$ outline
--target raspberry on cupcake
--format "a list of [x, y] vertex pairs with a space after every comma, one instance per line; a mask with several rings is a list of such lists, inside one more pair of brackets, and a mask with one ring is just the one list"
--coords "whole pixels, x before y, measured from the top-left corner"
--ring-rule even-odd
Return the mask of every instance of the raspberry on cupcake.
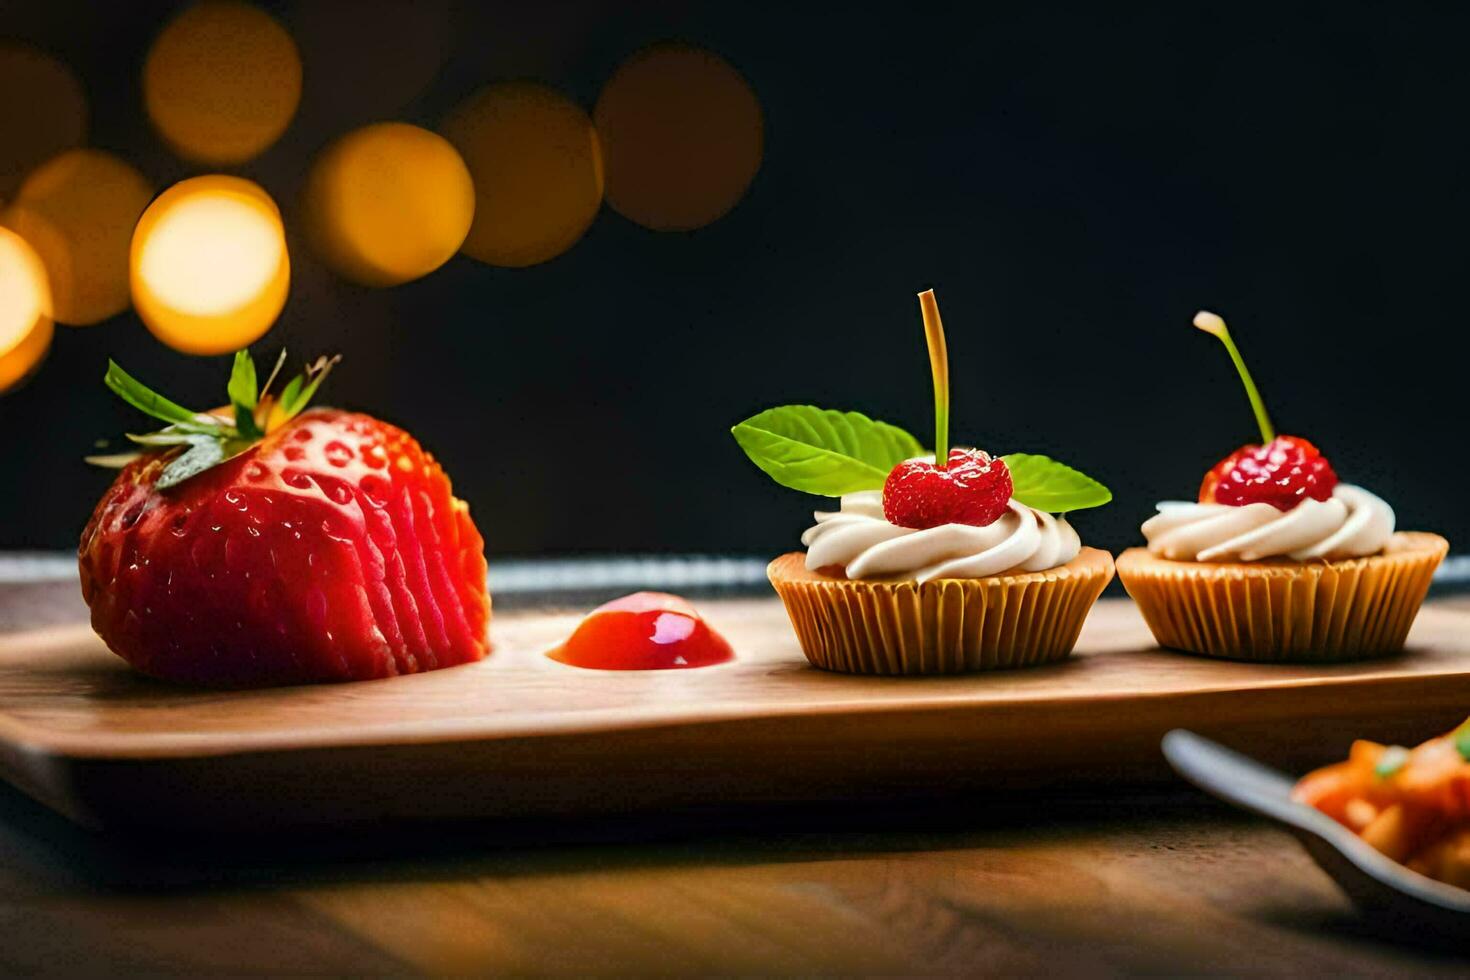
[[934, 380], [936, 438], [932, 456], [908, 432], [859, 414], [792, 404], [764, 411], [733, 428], [734, 437], [753, 462], [784, 487], [840, 499], [840, 509], [815, 513], [816, 524], [801, 537], [808, 551], [788, 553], [772, 561], [767, 574], [786, 607], [806, 657], [816, 666], [835, 671], [875, 674], [933, 674], [1034, 665], [1063, 659], [1071, 652], [1088, 611], [1114, 574], [1110, 554], [1083, 546], [1064, 513], [1105, 504], [1112, 496], [1099, 482], [1045, 456], [1021, 454], [993, 457], [982, 450], [949, 446], [948, 358], [938, 308], [932, 290], [919, 294]]
[[1201, 311], [1193, 324], [1221, 340], [1235, 365], [1256, 417], [1262, 442], [1243, 446], [1222, 460], [1205, 475], [1196, 502], [1164, 502], [1142, 528], [1148, 547], [1126, 550], [1117, 561], [1118, 574], [1161, 645], [1204, 655], [1258, 661], [1337, 661], [1387, 654], [1401, 649], [1436, 568], [1449, 548], [1442, 536], [1418, 532], [1395, 532], [1395, 515], [1389, 504], [1365, 489], [1341, 482], [1330, 462], [1310, 440], [1275, 432], [1261, 397], [1222, 318]]

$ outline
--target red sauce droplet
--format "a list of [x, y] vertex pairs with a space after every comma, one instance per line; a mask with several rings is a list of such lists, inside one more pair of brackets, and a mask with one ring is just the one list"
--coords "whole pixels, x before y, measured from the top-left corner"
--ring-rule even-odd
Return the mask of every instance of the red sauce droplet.
[[652, 592], [639, 592], [609, 602], [590, 612], [565, 643], [548, 654], [552, 659], [577, 667], [607, 670], [651, 670], [702, 667], [727, 662], [735, 658], [728, 642], [711, 628], [687, 600], [672, 594]]

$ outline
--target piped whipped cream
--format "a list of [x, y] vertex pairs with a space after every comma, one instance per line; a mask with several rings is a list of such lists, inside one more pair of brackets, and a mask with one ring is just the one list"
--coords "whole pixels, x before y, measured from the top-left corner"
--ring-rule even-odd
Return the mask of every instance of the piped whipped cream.
[[802, 542], [807, 548], [806, 567], [813, 571], [833, 566], [842, 566], [848, 578], [904, 577], [923, 582], [943, 578], [978, 578], [1010, 571], [1039, 571], [1063, 565], [1075, 558], [1081, 549], [1080, 537], [1066, 520], [1029, 508], [1012, 499], [1004, 516], [984, 528], [954, 523], [926, 529], [905, 528], [889, 523], [884, 516], [881, 491], [867, 491], [843, 495], [839, 512], [815, 512], [816, 524], [802, 535]]
[[1141, 526], [1150, 552], [1165, 559], [1216, 562], [1253, 561], [1281, 556], [1295, 560], [1354, 558], [1381, 552], [1394, 532], [1395, 514], [1386, 502], [1360, 487], [1339, 483], [1328, 500], [1305, 499], [1287, 512], [1263, 502], [1241, 506], [1173, 501], [1158, 503], [1158, 513]]

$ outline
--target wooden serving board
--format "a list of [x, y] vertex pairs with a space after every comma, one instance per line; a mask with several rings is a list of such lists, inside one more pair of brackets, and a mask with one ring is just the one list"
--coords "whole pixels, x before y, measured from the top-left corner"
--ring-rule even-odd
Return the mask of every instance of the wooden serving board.
[[1032, 670], [937, 678], [874, 678], [823, 673], [808, 666], [775, 599], [710, 600], [699, 605], [736, 648], [738, 662], [711, 668], [654, 672], [585, 672], [543, 656], [576, 625], [579, 611], [500, 614], [491, 628], [497, 650], [481, 664], [374, 682], [241, 692], [183, 690], [135, 675], [82, 624], [0, 634], [0, 776], [83, 824], [212, 830], [330, 822], [699, 810], [706, 807], [1016, 792], [1036, 787], [1166, 778], [1157, 742], [1170, 727], [1188, 727], [1293, 770], [1342, 756], [1355, 735], [1414, 744], [1470, 714], [1470, 599], [1438, 599], [1424, 607], [1404, 657], [1336, 667], [1263, 666], [1208, 660], [1157, 650], [1131, 602], [1106, 599], [1095, 608], [1071, 662]]

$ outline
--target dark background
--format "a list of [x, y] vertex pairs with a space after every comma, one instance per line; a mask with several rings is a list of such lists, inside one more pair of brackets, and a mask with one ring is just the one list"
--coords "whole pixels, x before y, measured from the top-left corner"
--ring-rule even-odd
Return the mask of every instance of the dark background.
[[[283, 319], [256, 350], [345, 354], [324, 401], [370, 411], [410, 429], [444, 461], [496, 554], [622, 550], [769, 553], [793, 548], [816, 500], [775, 486], [746, 461], [728, 434], [729, 425], [771, 404], [800, 401], [864, 411], [930, 437], [929, 382], [915, 291], [936, 286], [950, 335], [956, 441], [1057, 455], [1111, 485], [1115, 503], [1075, 518], [1087, 542], [1116, 550], [1133, 543], [1155, 500], [1192, 495], [1205, 468], [1256, 433], [1246, 401], [1219, 344], [1189, 327], [1196, 308], [1219, 310], [1231, 323], [1281, 429], [1316, 440], [1344, 478], [1376, 490], [1397, 508], [1400, 524], [1470, 541], [1462, 444], [1465, 253], [1470, 16], [1382, 3], [1138, 8], [847, 6], [666, 3], [416, 5], [432, 26], [415, 38], [350, 3], [266, 4], [296, 36], [307, 71], [302, 107], [283, 140], [239, 172], [264, 184], [285, 210], [295, 282]], [[426, 279], [390, 290], [369, 290], [336, 279], [292, 233], [300, 177], [318, 148], [347, 129], [382, 118], [432, 125], [483, 82], [509, 77], [545, 80], [590, 108], [612, 68], [643, 45], [668, 37], [709, 46], [751, 81], [767, 118], [765, 160], [743, 203], [695, 233], [651, 233], [605, 208], [584, 239], [563, 256], [531, 269], [494, 269], [460, 256]], [[139, 424], [99, 383], [108, 355], [185, 404], [220, 402], [228, 363], [167, 351], [129, 314], [89, 329], [60, 328], [49, 362], [26, 387], [0, 399], [0, 547], [70, 547], [110, 476], [79, 461], [96, 440]], [[145, 121], [137, 81], [143, 55], [174, 4], [0, 1], [0, 36], [30, 41], [70, 63], [91, 98], [91, 143], [127, 157], [160, 187], [200, 171], [173, 158]], [[438, 52], [444, 62], [414, 94], [373, 83], [400, 59]]]

